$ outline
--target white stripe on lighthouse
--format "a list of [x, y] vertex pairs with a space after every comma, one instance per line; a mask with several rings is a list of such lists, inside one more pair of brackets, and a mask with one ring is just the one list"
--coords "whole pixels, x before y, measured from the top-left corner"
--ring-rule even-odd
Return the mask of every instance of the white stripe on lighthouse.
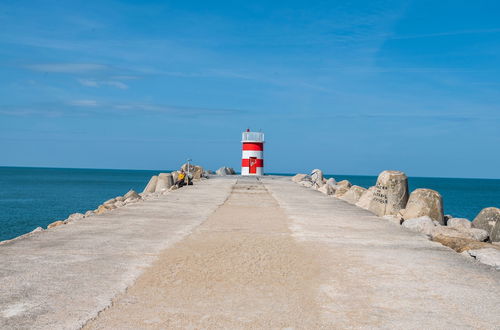
[[249, 159], [252, 157], [254, 157], [258, 159], [263, 159], [263, 151], [249, 150], [243, 150], [242, 153], [242, 159]]

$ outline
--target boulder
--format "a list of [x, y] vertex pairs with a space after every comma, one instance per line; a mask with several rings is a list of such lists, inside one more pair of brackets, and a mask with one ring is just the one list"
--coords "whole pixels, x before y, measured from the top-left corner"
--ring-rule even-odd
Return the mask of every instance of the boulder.
[[147, 185], [143, 191], [144, 194], [147, 194], [155, 192], [156, 186], [158, 180], [158, 176], [152, 176]]
[[500, 243], [500, 221], [497, 221], [491, 232], [489, 233], [490, 241], [496, 243]]
[[334, 195], [335, 193], [335, 189], [332, 185], [326, 184], [324, 185], [317, 190], [327, 195]]
[[134, 203], [139, 201], [142, 199], [139, 197], [140, 198], [131, 197], [127, 198], [124, 202], [126, 204]]
[[130, 198], [140, 199], [141, 197], [136, 191], [132, 190], [129, 191], [123, 196], [125, 200], [129, 199]]
[[454, 227], [436, 226], [431, 234], [432, 237], [439, 236], [445, 236], [459, 238], [463, 238], [482, 242], [488, 238], [488, 234], [485, 230], [474, 228]]
[[118, 201], [114, 203], [114, 206], [117, 208], [124, 206], [126, 204], [122, 201]]
[[312, 188], [313, 186], [313, 182], [308, 180], [302, 180], [304, 181], [300, 181], [299, 184], [303, 186], [308, 188]]
[[346, 185], [337, 185], [335, 191], [335, 197], [339, 198], [341, 197], [349, 191], [350, 187], [349, 187]]
[[205, 171], [204, 171], [203, 167], [197, 165], [189, 164], [189, 165], [186, 163], [181, 166], [181, 170], [182, 170], [187, 173], [191, 176], [193, 180], [198, 180], [202, 178]]
[[363, 192], [363, 193], [356, 204], [355, 205], [361, 208], [366, 209], [368, 210], [372, 199], [373, 199], [373, 195], [375, 190], [375, 187], [373, 186]]
[[342, 180], [336, 183], [337, 186], [343, 186], [348, 188], [352, 187], [352, 184], [347, 180]]
[[93, 212], [98, 215], [99, 215], [104, 213], [108, 211], [108, 207], [107, 209], [104, 205], [99, 205], [99, 207]]
[[448, 214], [449, 215], [444, 215], [444, 221], [446, 225], [447, 223], [447, 221], [452, 218], [455, 218], [453, 216]]
[[326, 180], [325, 184], [333, 186], [336, 186], [337, 184], [336, 180], [333, 178], [328, 178], [330, 179]]
[[123, 201], [126, 199], [122, 196], [118, 196], [114, 198], [116, 199], [114, 200], [119, 201]]
[[227, 167], [220, 167], [216, 172], [216, 174], [220, 176], [233, 175], [235, 174], [235, 170], [233, 168]]
[[[450, 227], [459, 227], [468, 229], [472, 228], [472, 223], [468, 219], [462, 218], [448, 218], [448, 220], [446, 222], [447, 226]], [[445, 218], [446, 220], [446, 215]]]
[[113, 204], [117, 201], [115, 200], [117, 199], [113, 198], [111, 199], [110, 199], [104, 202], [103, 205], [108, 204]]
[[303, 180], [307, 177], [309, 176], [306, 174], [297, 174], [291, 178], [292, 181], [297, 183]]
[[500, 235], [498, 226], [494, 231], [495, 226], [500, 222], [500, 209], [495, 207], [489, 207], [483, 209], [476, 217], [473, 221], [472, 224], [473, 227], [482, 229], [487, 231], [489, 235], [492, 242], [496, 242], [500, 241]]
[[58, 221], [56, 221], [52, 223], [47, 226], [47, 229], [49, 229], [65, 224], [65, 222], [60, 220]]
[[479, 242], [471, 239], [454, 237], [447, 236], [441, 235], [432, 236], [432, 240], [440, 243], [446, 246], [451, 248], [457, 252], [461, 253], [461, 252], [474, 249], [491, 248], [495, 248], [500, 250], [500, 246], [496, 246], [493, 244], [483, 242]]
[[92, 216], [94, 213], [94, 212], [90, 210], [88, 211], [84, 214], [85, 218]]
[[423, 216], [427, 216], [440, 223], [438, 224], [444, 225], [443, 204], [441, 195], [437, 191], [429, 189], [415, 189], [410, 195], [406, 207], [402, 212], [403, 219], [407, 219], [414, 218]]
[[162, 192], [168, 190], [173, 184], [173, 178], [171, 173], [160, 173], [158, 176], [157, 183], [155, 188], [155, 192]]
[[178, 179], [179, 171], [175, 171], [171, 172], [174, 184], [176, 183]]
[[116, 208], [115, 204], [116, 202], [111, 203], [107, 203], [107, 202], [103, 204], [104, 207], [109, 210], [112, 210]]
[[356, 185], [353, 185], [345, 194], [340, 197], [342, 199], [346, 201], [351, 204], [356, 204], [359, 200], [360, 198], [367, 189], [364, 188]]
[[425, 234], [429, 236], [431, 236], [432, 233], [436, 227], [435, 226], [433, 221], [430, 217], [426, 216], [404, 220], [403, 224], [402, 222], [402, 227], [409, 229], [413, 231]]
[[379, 216], [388, 215], [397, 215], [399, 211], [405, 207], [408, 200], [408, 180], [405, 173], [398, 171], [383, 171], [378, 177], [377, 181], [370, 204], [369, 210]]
[[43, 228], [39, 226], [39, 227], [36, 228], [29, 233], [34, 233], [44, 231], [44, 230]]
[[311, 172], [310, 177], [313, 184], [313, 188], [317, 189], [324, 185], [323, 178], [323, 173], [322, 171], [318, 169], [315, 169]]
[[80, 213], [74, 213], [70, 215], [67, 219], [67, 221], [72, 221], [81, 219], [85, 217], [84, 214]]
[[493, 248], [484, 248], [482, 249], [468, 250], [467, 253], [471, 256], [475, 258], [480, 262], [494, 267], [498, 270], [500, 270], [500, 250]]

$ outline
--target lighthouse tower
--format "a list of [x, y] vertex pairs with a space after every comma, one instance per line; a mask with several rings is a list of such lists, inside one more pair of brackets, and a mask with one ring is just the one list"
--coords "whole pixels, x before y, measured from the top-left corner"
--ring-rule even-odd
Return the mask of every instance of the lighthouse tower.
[[248, 129], [242, 133], [242, 164], [241, 175], [263, 175], [263, 155], [264, 137], [264, 133], [260, 132], [252, 132]]

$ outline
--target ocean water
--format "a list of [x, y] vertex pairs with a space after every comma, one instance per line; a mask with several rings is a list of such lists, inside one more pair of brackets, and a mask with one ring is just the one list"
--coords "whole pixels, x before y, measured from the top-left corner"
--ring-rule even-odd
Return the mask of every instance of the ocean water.
[[[94, 210], [100, 204], [106, 200], [124, 194], [131, 189], [141, 192], [152, 175], [171, 170], [117, 170], [38, 168], [0, 167], [0, 241], [13, 238], [26, 233], [40, 226], [45, 227], [52, 222], [65, 219], [72, 213], [78, 212], [83, 213], [89, 210]], [[410, 190], [418, 188], [430, 188], [438, 191], [443, 195], [445, 213], [472, 220], [482, 208], [492, 206], [500, 207], [500, 180], [478, 179], [462, 179], [409, 177]], [[347, 179], [354, 184], [366, 187], [374, 185], [376, 181], [376, 176], [362, 176], [326, 175], [327, 178], [332, 176], [339, 180]]]
[[95, 209], [106, 200], [122, 195], [131, 189], [141, 192], [152, 175], [168, 171], [115, 170], [43, 168], [0, 167], [0, 240], [10, 239], [28, 232], [39, 226], [44, 228], [53, 221], [66, 219], [71, 213], [78, 212], [82, 213]]

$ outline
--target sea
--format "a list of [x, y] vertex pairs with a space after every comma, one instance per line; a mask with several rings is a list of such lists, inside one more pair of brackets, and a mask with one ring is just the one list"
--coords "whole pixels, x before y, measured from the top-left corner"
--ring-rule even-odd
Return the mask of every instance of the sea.
[[[13, 238], [31, 231], [39, 226], [44, 228], [53, 221], [66, 219], [70, 214], [78, 212], [83, 213], [89, 210], [93, 210], [105, 200], [124, 194], [131, 189], [141, 192], [144, 188], [151, 176], [163, 172], [171, 172], [167, 169], [149, 170], [74, 169], [60, 168], [0, 167], [0, 241]], [[500, 180], [496, 179], [431, 178], [421, 177], [409, 177], [409, 191], [419, 188], [429, 188], [440, 192], [443, 197], [445, 214], [451, 214], [456, 217], [462, 217], [472, 220], [483, 208], [492, 206], [500, 207]], [[366, 188], [375, 185], [377, 176], [338, 175], [332, 174], [324, 177], [334, 177], [337, 181], [347, 179], [352, 183]], [[282, 175], [293, 176], [288, 173], [278, 173]]]

